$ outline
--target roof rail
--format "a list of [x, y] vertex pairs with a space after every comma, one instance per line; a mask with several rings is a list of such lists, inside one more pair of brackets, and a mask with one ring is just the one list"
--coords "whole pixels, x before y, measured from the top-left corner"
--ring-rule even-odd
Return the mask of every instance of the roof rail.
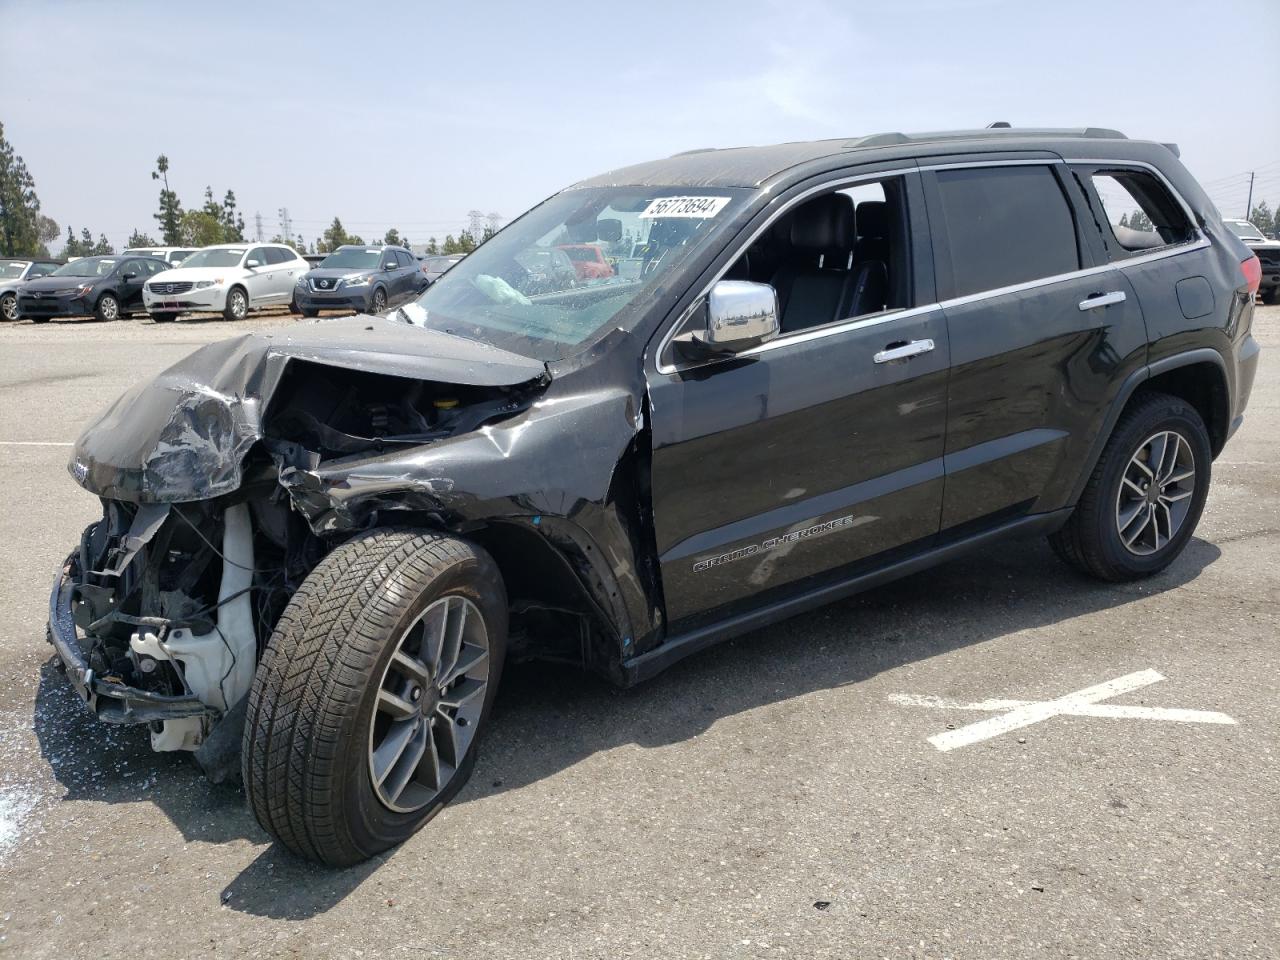
[[1114, 129], [1096, 127], [1074, 128], [1014, 128], [1006, 122], [1001, 121], [984, 129], [941, 131], [906, 134], [899, 132], [882, 133], [844, 141], [842, 146], [848, 149], [876, 147], [912, 143], [957, 140], [990, 139], [1021, 137], [1043, 137], [1109, 139], [1129, 139], [1122, 133]]

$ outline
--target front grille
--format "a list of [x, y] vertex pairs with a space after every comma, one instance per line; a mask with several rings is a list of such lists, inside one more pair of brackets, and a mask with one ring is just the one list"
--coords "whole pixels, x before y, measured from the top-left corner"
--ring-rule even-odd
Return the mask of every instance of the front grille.
[[1268, 251], [1257, 251], [1257, 255], [1264, 268], [1270, 270], [1280, 269], [1280, 251], [1266, 250]]
[[147, 286], [148, 291], [154, 294], [166, 295], [186, 293], [191, 290], [193, 286], [193, 282], [161, 282], [157, 283], [149, 283]]
[[337, 278], [313, 278], [309, 281], [313, 292], [325, 293], [335, 291], [338, 287], [341, 281]]

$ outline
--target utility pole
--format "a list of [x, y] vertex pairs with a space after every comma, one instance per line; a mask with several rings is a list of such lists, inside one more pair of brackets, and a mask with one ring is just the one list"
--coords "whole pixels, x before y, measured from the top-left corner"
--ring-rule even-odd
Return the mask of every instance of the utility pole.
[[281, 236], [287, 238], [291, 236], [291, 224], [289, 216], [289, 212], [287, 207], [283, 207], [278, 210], [281, 228]]
[[255, 211], [254, 217], [256, 238], [257, 242], [263, 242], [264, 238], [263, 233], [263, 219], [260, 212]]
[[1252, 195], [1254, 183], [1255, 171], [1250, 171], [1250, 182], [1244, 219], [1249, 220], [1252, 208]]
[[490, 231], [496, 233], [500, 225], [502, 219], [500, 214], [496, 212], [491, 212], [487, 215], [488, 227]]
[[474, 209], [468, 212], [469, 222], [470, 220], [469, 231], [474, 239], [478, 240], [481, 235], [483, 227], [484, 214], [479, 210]]

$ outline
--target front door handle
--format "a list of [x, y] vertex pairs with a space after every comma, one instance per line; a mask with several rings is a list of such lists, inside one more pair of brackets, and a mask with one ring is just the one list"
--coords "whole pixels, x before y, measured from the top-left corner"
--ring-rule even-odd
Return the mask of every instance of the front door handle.
[[1091, 294], [1088, 298], [1079, 302], [1078, 307], [1080, 311], [1086, 311], [1124, 302], [1126, 298], [1126, 293], [1122, 291], [1111, 291], [1111, 292]]
[[908, 358], [932, 351], [936, 347], [933, 339], [922, 339], [895, 346], [890, 346], [874, 354], [873, 361], [877, 364]]

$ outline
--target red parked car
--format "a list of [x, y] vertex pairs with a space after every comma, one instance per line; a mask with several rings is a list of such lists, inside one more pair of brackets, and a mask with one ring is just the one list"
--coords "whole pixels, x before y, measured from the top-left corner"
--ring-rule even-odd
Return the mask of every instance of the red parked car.
[[558, 246], [571, 260], [579, 280], [608, 278], [614, 276], [615, 270], [607, 261], [601, 248], [593, 244], [566, 244]]

